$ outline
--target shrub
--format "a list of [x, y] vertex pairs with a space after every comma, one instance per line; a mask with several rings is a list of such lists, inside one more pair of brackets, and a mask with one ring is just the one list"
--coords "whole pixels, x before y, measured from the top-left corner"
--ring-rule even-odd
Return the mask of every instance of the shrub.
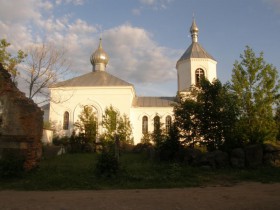
[[139, 153], [146, 152], [151, 148], [153, 147], [151, 143], [138, 143], [133, 149], [132, 151], [135, 153]]
[[57, 146], [63, 146], [61, 145], [65, 146], [68, 145], [69, 141], [69, 137], [67, 136], [61, 136], [63, 137], [58, 136], [54, 136], [53, 139], [53, 144]]
[[116, 157], [111, 153], [102, 153], [98, 158], [95, 168], [95, 172], [96, 176], [101, 177], [108, 178], [113, 177], [117, 175], [120, 169], [120, 165]]
[[2, 154], [2, 158], [0, 160], [0, 178], [17, 178], [22, 176], [24, 172], [24, 164], [25, 160], [24, 156], [19, 154], [19, 153], [12, 151], [7, 151]]

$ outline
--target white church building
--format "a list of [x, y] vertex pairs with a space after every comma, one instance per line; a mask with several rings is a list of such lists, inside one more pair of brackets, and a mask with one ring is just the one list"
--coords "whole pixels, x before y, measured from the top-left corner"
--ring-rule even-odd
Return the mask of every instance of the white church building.
[[[126, 114], [130, 119], [134, 144], [140, 143], [143, 133], [152, 132], [154, 128], [154, 121], [159, 119], [162, 124], [164, 129], [169, 129], [173, 119], [173, 108], [172, 104], [175, 103], [175, 97], [152, 97], [138, 96], [133, 85], [111, 74], [105, 69], [109, 61], [109, 57], [102, 47], [101, 38], [97, 49], [92, 55], [90, 59], [93, 67], [89, 73], [58, 83], [50, 87], [50, 97], [55, 100], [51, 100], [47, 110], [45, 110], [45, 116], [50, 122], [54, 123], [59, 134], [64, 135], [70, 135], [74, 129], [74, 124], [78, 119], [84, 105], [92, 106], [95, 111], [97, 119], [99, 123], [98, 134], [102, 133], [101, 121], [106, 108], [112, 106], [122, 114]], [[177, 62], [176, 66], [178, 78], [178, 93], [187, 92], [191, 86], [199, 84], [201, 78], [206, 77], [210, 82], [217, 77], [216, 65], [217, 63], [213, 57], [204, 50], [202, 46], [198, 43], [198, 28], [194, 19], [190, 28], [192, 42], [185, 52]]]

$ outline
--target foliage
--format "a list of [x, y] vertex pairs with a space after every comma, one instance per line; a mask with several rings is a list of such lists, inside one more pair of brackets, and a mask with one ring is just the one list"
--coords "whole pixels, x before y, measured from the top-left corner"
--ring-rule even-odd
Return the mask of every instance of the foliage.
[[138, 143], [138, 144], [134, 146], [133, 151], [133, 152], [137, 153], [141, 153], [146, 152], [151, 148], [153, 147], [151, 143]]
[[94, 146], [96, 143], [97, 132], [98, 126], [97, 119], [94, 112], [93, 107], [89, 106], [83, 106], [82, 109], [83, 107], [81, 114], [77, 117], [79, 117], [79, 119], [74, 125], [76, 129], [78, 129], [80, 136], [77, 138], [84, 138], [85, 143], [92, 143]]
[[63, 146], [61, 145], [66, 146], [69, 144], [70, 138], [67, 136], [61, 136], [63, 137], [58, 136], [54, 136], [53, 138], [53, 142], [52, 143], [57, 146]]
[[173, 124], [172, 124], [168, 135], [165, 141], [163, 142], [162, 143], [159, 148], [159, 157], [161, 161], [178, 161], [180, 162], [184, 160], [184, 148], [181, 143], [180, 141], [179, 132], [177, 125]]
[[[154, 129], [151, 135], [151, 138], [153, 142], [155, 147], [158, 148], [160, 147], [162, 143], [166, 140], [166, 136], [162, 128], [162, 124], [163, 125], [160, 121], [160, 118], [157, 114], [154, 119], [154, 125]], [[156, 118], [159, 120], [155, 120]]]
[[278, 106], [276, 110], [276, 112], [274, 118], [276, 124], [277, 134], [276, 138], [279, 142], [280, 140], [280, 107], [278, 103]]
[[151, 133], [147, 132], [149, 133], [144, 133], [142, 136], [141, 140], [141, 144], [150, 144], [152, 140], [151, 137]]
[[275, 139], [276, 133], [276, 126], [273, 117], [273, 107], [278, 100], [278, 92], [279, 88], [278, 79], [278, 74], [276, 69], [273, 65], [265, 63], [262, 51], [258, 58], [251, 48], [247, 46], [243, 54], [240, 55], [241, 60], [240, 62], [236, 61], [233, 70], [231, 84], [231, 88], [233, 92], [237, 97], [236, 102], [240, 108], [241, 113], [240, 114], [239, 127], [242, 134], [242, 139], [249, 144], [261, 143], [267, 140], [271, 140]]
[[46, 99], [45, 98], [49, 96], [48, 87], [58, 82], [60, 78], [62, 78], [68, 72], [70, 67], [70, 63], [67, 59], [66, 55], [66, 51], [64, 49], [60, 50], [54, 45], [50, 43], [42, 43], [29, 47], [28, 52], [28, 56], [26, 61], [25, 70], [25, 75], [24, 77], [28, 87], [28, 97], [32, 99], [36, 96], [44, 97], [43, 103]]
[[94, 150], [93, 145], [89, 143], [87, 138], [86, 138], [84, 133], [79, 133], [77, 136], [74, 131], [69, 139], [69, 146], [70, 146], [69, 150], [71, 150], [68, 152], [73, 153], [89, 152], [93, 152]]
[[111, 106], [106, 108], [105, 110], [105, 114], [103, 116], [102, 125], [104, 129], [103, 137], [101, 139], [106, 142], [112, 143], [115, 139], [115, 135], [117, 135], [120, 142], [130, 143], [134, 142], [131, 136], [132, 134], [131, 124], [128, 117], [124, 113], [121, 117], [120, 112], [115, 109]]
[[3, 152], [2, 156], [0, 159], [0, 178], [18, 178], [22, 176], [24, 172], [24, 164], [25, 160], [23, 156], [18, 153], [11, 151], [6, 151], [4, 152]]
[[0, 190], [79, 190], [114, 189], [167, 188], [175, 188], [216, 185], [230, 185], [244, 181], [267, 182], [271, 183], [276, 182], [280, 183], [280, 168], [262, 167], [257, 169], [243, 170], [227, 169], [211, 170], [207, 170], [200, 168], [191, 167], [181, 164], [165, 162], [152, 162], [145, 154], [125, 153], [120, 158], [120, 165], [126, 170], [121, 170], [114, 179], [104, 179], [103, 177], [93, 176], [95, 173], [95, 168], [93, 167], [96, 163], [98, 158], [98, 154], [91, 154], [84, 153], [80, 154], [67, 154], [47, 159], [41, 161], [38, 169], [24, 175], [24, 179], [16, 179], [10, 180], [4, 179], [0, 180]]
[[186, 97], [182, 96], [178, 96], [178, 103], [174, 105], [174, 108], [175, 122], [174, 122], [179, 129], [179, 135], [182, 140], [184, 144], [189, 145], [193, 147], [199, 142], [200, 142], [199, 121], [197, 114], [199, 110], [198, 107], [196, 99], [197, 96], [195, 92], [192, 92], [190, 96]]
[[13, 56], [11, 53], [7, 52], [7, 48], [11, 45], [10, 43], [5, 40], [7, 39], [1, 39], [0, 42], [0, 63], [2, 63], [3, 67], [10, 73], [12, 77], [12, 81], [16, 84], [16, 78], [19, 74], [19, 72], [17, 68], [17, 65], [21, 63], [26, 58], [27, 54], [26, 54], [21, 50], [18, 51], [16, 56]]
[[110, 178], [116, 176], [118, 173], [120, 169], [120, 165], [118, 160], [113, 153], [103, 153], [99, 155], [95, 168], [95, 175], [98, 177]]
[[220, 81], [216, 80], [211, 83], [205, 79], [201, 81], [201, 82], [199, 91], [195, 88], [189, 96], [181, 96], [179, 99], [179, 103], [174, 106], [175, 123], [178, 127], [180, 132], [180, 136], [187, 145], [194, 147], [197, 143], [206, 145], [208, 150], [212, 150], [219, 149], [226, 144], [228, 146], [232, 145], [236, 138], [235, 133], [236, 129], [235, 125], [237, 120], [238, 112], [238, 107], [236, 107], [234, 95], [229, 92], [227, 85], [222, 85]]
[[222, 145], [225, 144], [231, 145], [236, 139], [235, 137], [236, 125], [237, 119], [239, 111], [236, 105], [235, 100], [236, 100], [235, 96], [230, 93], [227, 85], [222, 85], [220, 81], [216, 80], [211, 83], [207, 80], [201, 80], [201, 90], [198, 94], [197, 100], [199, 108], [198, 113], [199, 125], [200, 133], [204, 140], [202, 143], [205, 144], [210, 151], [217, 149], [221, 149]]

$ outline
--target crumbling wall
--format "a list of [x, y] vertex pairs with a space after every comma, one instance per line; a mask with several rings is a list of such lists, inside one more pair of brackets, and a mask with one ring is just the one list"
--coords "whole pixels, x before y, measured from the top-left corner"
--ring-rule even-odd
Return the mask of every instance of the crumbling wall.
[[42, 154], [42, 147], [41, 140], [43, 128], [43, 113], [39, 107], [30, 99], [27, 98], [24, 93], [20, 92], [17, 87], [13, 83], [10, 74], [5, 70], [0, 63], [0, 157], [6, 151], [10, 150], [17, 151], [25, 157], [25, 162], [24, 166], [27, 171], [37, 166]]

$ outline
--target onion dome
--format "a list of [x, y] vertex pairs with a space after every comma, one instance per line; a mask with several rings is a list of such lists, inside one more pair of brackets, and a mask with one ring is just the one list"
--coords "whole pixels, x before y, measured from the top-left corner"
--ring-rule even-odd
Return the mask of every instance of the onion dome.
[[104, 71], [107, 64], [108, 64], [109, 58], [108, 54], [103, 50], [102, 45], [102, 40], [100, 37], [100, 40], [98, 48], [92, 55], [90, 59], [91, 63], [93, 66], [93, 70], [97, 70]]
[[198, 40], [198, 32], [199, 30], [196, 24], [195, 19], [193, 19], [192, 26], [191, 24], [190, 31], [192, 39], [192, 42], [197, 42]]

